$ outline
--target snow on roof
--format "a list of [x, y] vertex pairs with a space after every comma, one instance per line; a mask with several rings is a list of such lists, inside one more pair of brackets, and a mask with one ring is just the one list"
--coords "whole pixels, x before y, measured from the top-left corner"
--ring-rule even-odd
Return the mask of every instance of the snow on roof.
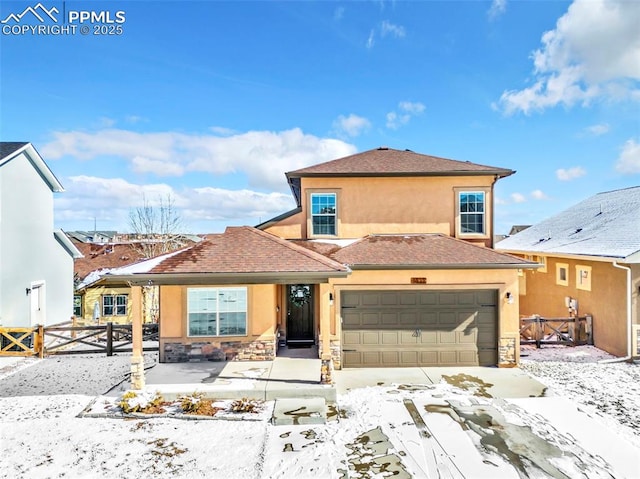
[[[505, 239], [496, 244], [495, 249], [514, 252], [550, 253], [626, 259], [631, 262], [640, 262], [640, 207], [640, 186], [599, 193], [531, 227]], [[636, 258], [630, 258], [633, 254], [638, 254]]]
[[76, 290], [80, 290], [98, 281], [106, 276], [114, 276], [147, 273], [163, 261], [181, 252], [185, 251], [185, 249], [181, 249], [172, 252], [125, 266], [113, 268], [105, 268], [93, 271], [86, 276], [76, 287]]

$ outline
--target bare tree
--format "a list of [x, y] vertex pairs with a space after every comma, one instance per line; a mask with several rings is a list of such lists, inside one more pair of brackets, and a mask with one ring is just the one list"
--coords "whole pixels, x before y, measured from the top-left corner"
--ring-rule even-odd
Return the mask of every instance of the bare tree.
[[175, 199], [169, 194], [165, 197], [159, 197], [157, 203], [153, 204], [143, 195], [143, 205], [130, 210], [129, 221], [132, 231], [140, 241], [139, 246], [144, 258], [151, 258], [183, 247], [186, 243], [185, 238], [181, 231], [183, 225], [181, 217], [175, 206]]

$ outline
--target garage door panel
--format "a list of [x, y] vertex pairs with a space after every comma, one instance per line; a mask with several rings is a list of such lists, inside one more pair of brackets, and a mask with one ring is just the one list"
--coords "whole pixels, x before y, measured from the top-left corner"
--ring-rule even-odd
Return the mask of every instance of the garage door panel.
[[396, 331], [385, 331], [380, 333], [380, 343], [384, 346], [398, 346], [403, 342], [399, 337], [399, 333]]
[[400, 325], [405, 326], [414, 326], [419, 324], [419, 315], [418, 311], [409, 311], [400, 313], [399, 314], [399, 319]]
[[407, 367], [415, 366], [418, 362], [418, 351], [404, 351], [404, 350], [400, 352], [400, 365]]
[[386, 325], [391, 326], [395, 326], [399, 325], [399, 321], [398, 314], [397, 312], [382, 312], [380, 316], [382, 325]]
[[400, 365], [399, 351], [381, 351], [380, 354], [381, 363], [387, 365], [396, 366]]
[[348, 367], [400, 366], [454, 366], [495, 365], [497, 361], [497, 292], [489, 290], [476, 291], [434, 290], [386, 291], [344, 291], [340, 302], [346, 306], [343, 310], [343, 366]]

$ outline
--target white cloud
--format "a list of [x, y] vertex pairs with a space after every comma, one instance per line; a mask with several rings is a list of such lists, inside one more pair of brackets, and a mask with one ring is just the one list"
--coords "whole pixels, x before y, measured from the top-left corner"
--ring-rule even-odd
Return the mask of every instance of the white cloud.
[[510, 196], [512, 201], [515, 203], [522, 203], [526, 201], [526, 197], [523, 194], [519, 193], [512, 193]]
[[351, 114], [347, 117], [340, 115], [333, 123], [333, 127], [339, 136], [343, 137], [347, 136], [352, 137], [358, 136], [362, 133], [370, 128], [371, 124], [369, 120], [354, 114]]
[[322, 138], [303, 133], [299, 128], [278, 132], [253, 131], [224, 137], [202, 134], [190, 134], [173, 132], [141, 133], [117, 129], [107, 129], [89, 133], [80, 131], [54, 132], [54, 140], [40, 148], [44, 158], [53, 159], [69, 156], [88, 161], [109, 156], [122, 158], [129, 162], [133, 170], [139, 173], [151, 173], [159, 176], [180, 175], [189, 172], [198, 172], [222, 175], [241, 172], [245, 174], [251, 187], [288, 191], [284, 172], [356, 153], [356, 147], [338, 139]]
[[490, 8], [488, 12], [488, 15], [491, 20], [495, 19], [499, 16], [506, 12], [507, 0], [493, 0]]
[[541, 39], [542, 47], [533, 53], [535, 82], [532, 86], [519, 90], [504, 91], [498, 105], [507, 115], [520, 111], [526, 114], [558, 105], [570, 107], [576, 104], [587, 105], [596, 98], [604, 97], [617, 100], [628, 99], [640, 100], [640, 90], [637, 83], [640, 78], [640, 36], [637, 29], [640, 24], [640, 10], [636, 2], [623, 0], [575, 0], [564, 15], [557, 21], [556, 28], [543, 34]]
[[385, 20], [381, 25], [381, 36], [386, 38], [387, 34], [396, 38], [401, 38], [405, 37], [406, 33], [404, 26], [397, 25]]
[[640, 174], [640, 143], [638, 143], [633, 139], [629, 139], [624, 145], [614, 168], [619, 172], [625, 174]]
[[344, 17], [345, 7], [342, 6], [335, 8], [333, 17], [334, 21], [340, 21]]
[[586, 133], [587, 133], [594, 136], [600, 136], [609, 132], [611, 127], [607, 124], [596, 124], [598, 125], [593, 125], [586, 128], [585, 129]]
[[366, 47], [369, 49], [370, 49], [374, 46], [375, 42], [374, 37], [375, 37], [375, 33], [373, 29], [371, 30], [366, 43]]
[[569, 181], [586, 175], [586, 171], [584, 168], [577, 166], [579, 167], [574, 167], [566, 169], [562, 168], [556, 170], [556, 176], [558, 180], [565, 181]]
[[386, 124], [387, 128], [395, 130], [408, 123], [412, 117], [422, 114], [425, 109], [424, 103], [416, 102], [401, 101], [398, 105], [398, 112], [394, 111], [387, 113], [386, 118]]
[[542, 190], [538, 189], [531, 191], [531, 197], [537, 200], [543, 200], [548, 199], [548, 197]]
[[131, 183], [121, 178], [104, 178], [89, 176], [76, 176], [65, 179], [66, 192], [55, 199], [56, 222], [74, 221], [76, 225], [84, 220], [89, 226], [93, 224], [94, 219], [98, 220], [98, 224], [107, 222], [123, 231], [128, 230], [128, 221], [130, 209], [142, 206], [144, 198], [152, 205], [169, 194], [174, 200], [176, 207], [186, 227], [190, 229], [188, 225], [199, 222], [220, 220], [227, 224], [255, 224], [287, 211], [295, 206], [290, 194], [257, 192], [245, 189], [235, 190], [208, 187], [202, 188], [185, 188], [177, 191], [169, 185], [163, 183], [142, 185]]
[[220, 126], [214, 126], [210, 128], [212, 132], [220, 136], [230, 136], [238, 133], [237, 131], [232, 129]]

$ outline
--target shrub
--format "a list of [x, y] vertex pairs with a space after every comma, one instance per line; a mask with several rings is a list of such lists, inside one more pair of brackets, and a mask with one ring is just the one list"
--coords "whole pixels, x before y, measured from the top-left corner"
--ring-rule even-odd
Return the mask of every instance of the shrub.
[[262, 401], [253, 399], [244, 398], [237, 400], [233, 401], [230, 407], [230, 412], [242, 413], [247, 412], [251, 413], [255, 413], [259, 412], [262, 406]]
[[221, 408], [212, 406], [213, 400], [204, 398], [202, 393], [198, 393], [194, 392], [193, 394], [185, 396], [179, 397], [180, 407], [185, 414], [212, 416], [216, 414]]
[[157, 392], [152, 394], [148, 392], [127, 391], [122, 397], [117, 405], [127, 414], [134, 413], [156, 414], [166, 412], [163, 406], [165, 403], [163, 397]]

